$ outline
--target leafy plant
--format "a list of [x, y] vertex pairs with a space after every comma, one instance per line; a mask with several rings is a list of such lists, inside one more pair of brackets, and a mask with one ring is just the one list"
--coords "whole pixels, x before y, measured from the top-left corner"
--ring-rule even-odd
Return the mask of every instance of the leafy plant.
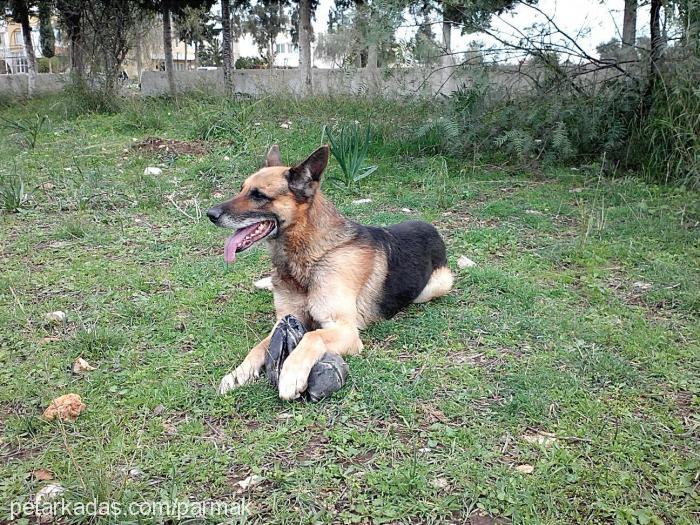
[[377, 170], [378, 166], [374, 165], [363, 167], [366, 159], [371, 139], [371, 125], [368, 124], [363, 133], [358, 122], [353, 123], [341, 126], [338, 131], [332, 131], [328, 126], [324, 126], [324, 135], [328, 138], [331, 152], [338, 162], [342, 172], [342, 177], [330, 177], [330, 179], [339, 182], [349, 189], [358, 185], [361, 180], [367, 177]]
[[37, 114], [35, 118], [27, 121], [21, 120], [11, 120], [3, 117], [4, 127], [11, 133], [19, 138], [21, 143], [27, 147], [34, 149], [41, 133], [47, 125], [49, 120], [47, 115], [39, 115]]
[[14, 173], [4, 178], [0, 182], [0, 199], [3, 209], [10, 213], [16, 213], [25, 205], [28, 199], [28, 195], [25, 191], [24, 183], [21, 177], [16, 174], [16, 168]]

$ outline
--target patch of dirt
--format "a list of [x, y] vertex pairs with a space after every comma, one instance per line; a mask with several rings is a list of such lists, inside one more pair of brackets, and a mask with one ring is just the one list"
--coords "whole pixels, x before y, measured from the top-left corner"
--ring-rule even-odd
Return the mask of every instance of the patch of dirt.
[[191, 141], [185, 141], [170, 139], [165, 139], [154, 137], [149, 137], [133, 145], [132, 149], [148, 153], [171, 157], [181, 155], [204, 155], [210, 151], [211, 145], [206, 142], [197, 140]]

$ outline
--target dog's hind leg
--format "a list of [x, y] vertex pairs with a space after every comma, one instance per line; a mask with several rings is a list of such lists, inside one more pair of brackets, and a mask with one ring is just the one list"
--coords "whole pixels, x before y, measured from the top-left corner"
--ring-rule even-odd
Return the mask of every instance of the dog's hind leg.
[[428, 282], [419, 295], [413, 302], [416, 303], [421, 303], [429, 301], [434, 298], [447, 294], [452, 288], [454, 281], [453, 275], [450, 269], [446, 266], [443, 266], [434, 270]]

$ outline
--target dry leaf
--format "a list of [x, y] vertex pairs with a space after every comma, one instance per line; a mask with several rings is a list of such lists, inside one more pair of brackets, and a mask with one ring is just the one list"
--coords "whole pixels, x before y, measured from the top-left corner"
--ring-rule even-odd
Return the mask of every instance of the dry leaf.
[[51, 336], [49, 337], [45, 337], [40, 340], [39, 339], [39, 344], [44, 345], [42, 344], [46, 344], [50, 342], [55, 342], [60, 341], [60, 337], [55, 336]]
[[244, 490], [247, 490], [258, 485], [264, 481], [263, 477], [256, 475], [252, 475], [236, 483]]
[[462, 269], [467, 268], [473, 267], [477, 264], [474, 261], [464, 255], [460, 256], [457, 262], [458, 267]]
[[530, 474], [534, 472], [534, 467], [531, 465], [527, 464], [523, 464], [515, 467], [515, 471], [525, 474]]
[[43, 414], [44, 419], [51, 421], [57, 418], [62, 421], [75, 421], [79, 415], [86, 407], [79, 395], [70, 393], [59, 397], [53, 400]]
[[90, 371], [95, 370], [95, 367], [91, 366], [85, 359], [78, 357], [73, 365], [72, 370], [74, 374], [83, 374]]
[[49, 481], [54, 479], [53, 473], [45, 468], [40, 468], [32, 471], [32, 477], [37, 480], [42, 481]]

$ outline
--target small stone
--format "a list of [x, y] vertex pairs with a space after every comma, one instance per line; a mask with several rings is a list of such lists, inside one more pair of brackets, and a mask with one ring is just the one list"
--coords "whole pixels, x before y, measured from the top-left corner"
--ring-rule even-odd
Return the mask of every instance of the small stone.
[[67, 319], [66, 313], [62, 311], [55, 311], [46, 314], [45, 319], [47, 323], [55, 325], [60, 325], [65, 323]]
[[253, 284], [255, 288], [266, 290], [273, 290], [273, 286], [271, 277], [268, 276], [260, 279], [254, 282]]
[[523, 435], [522, 438], [527, 443], [539, 445], [545, 447], [550, 447], [557, 442], [557, 438], [552, 434], [544, 432], [540, 432], [536, 434]]
[[436, 488], [443, 490], [449, 486], [449, 481], [445, 478], [436, 478], [431, 481], [431, 485]]
[[352, 204], [357, 205], [365, 204], [373, 202], [371, 201], [373, 200], [369, 198], [366, 198], [362, 199], [353, 200], [352, 203]]
[[523, 465], [519, 465], [515, 467], [515, 470], [520, 473], [526, 474], [530, 474], [534, 472], [534, 468], [532, 465], [524, 464]]
[[139, 478], [143, 476], [143, 472], [140, 468], [136, 467], [134, 467], [128, 471], [129, 476], [133, 478]]
[[158, 416], [161, 414], [165, 411], [165, 407], [163, 404], [159, 404], [153, 409], [152, 413], [154, 416]]
[[638, 281], [633, 283], [633, 287], [638, 290], [641, 291], [647, 291], [651, 289], [653, 285], [651, 283], [647, 283], [642, 281]]
[[460, 269], [470, 268], [475, 266], [477, 264], [472, 260], [464, 255], [463, 255], [458, 258], [457, 264]]
[[412, 210], [408, 208], [402, 208], [401, 211], [405, 213], [412, 213]]
[[87, 372], [95, 370], [95, 367], [91, 366], [85, 359], [78, 357], [73, 365], [72, 370], [74, 374], [83, 374]]
[[162, 169], [158, 167], [146, 167], [144, 170], [144, 175], [153, 175], [157, 176], [162, 174]]
[[244, 490], [247, 490], [256, 486], [263, 482], [265, 478], [257, 475], [252, 475], [236, 483]]
[[59, 484], [52, 483], [45, 486], [36, 493], [35, 498], [35, 505], [39, 507], [46, 501], [52, 500], [63, 493], [66, 490]]

